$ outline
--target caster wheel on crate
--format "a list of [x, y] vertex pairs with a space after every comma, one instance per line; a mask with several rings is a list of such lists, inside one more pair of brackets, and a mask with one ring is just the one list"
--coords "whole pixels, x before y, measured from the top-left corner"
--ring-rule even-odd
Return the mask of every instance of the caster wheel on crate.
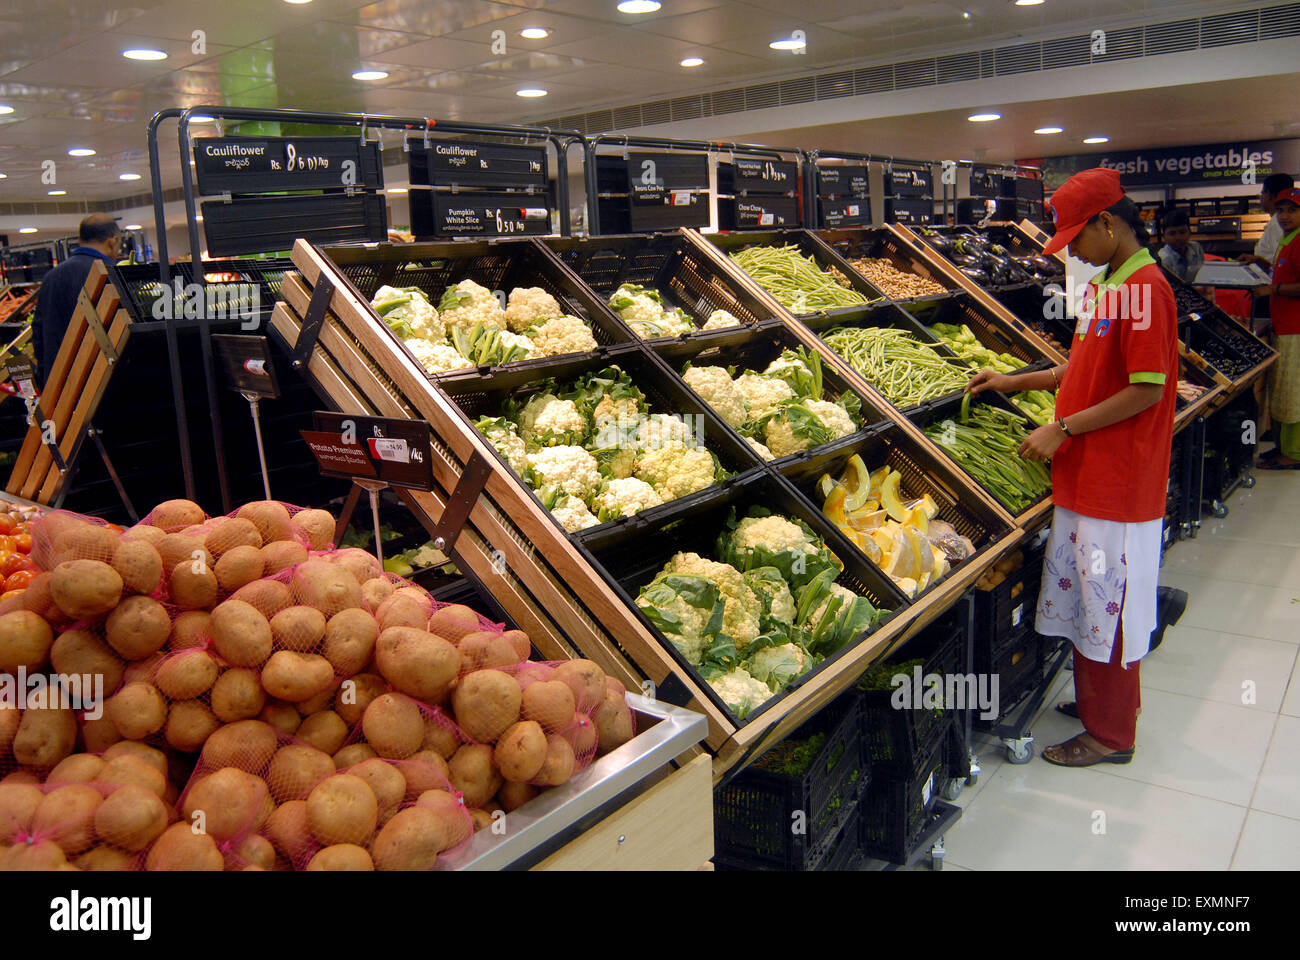
[[930, 868], [934, 871], [941, 871], [946, 853], [944, 846], [944, 841], [941, 836], [935, 843], [931, 850], [930, 857]]
[[1017, 740], [1005, 740], [1008, 762], [1018, 765], [1028, 763], [1034, 756], [1033, 742], [1031, 738], [1024, 738]]
[[963, 791], [967, 783], [967, 778], [949, 778], [944, 786], [942, 790], [942, 794], [946, 800], [951, 801], [957, 800]]
[[1256, 477], [1252, 475], [1246, 475], [1242, 481], [1242, 486], [1248, 489], [1253, 488], [1256, 484]]
[[1214, 501], [1212, 508], [1212, 515], [1216, 518], [1223, 518], [1227, 516], [1229, 511], [1226, 505], [1218, 501]]

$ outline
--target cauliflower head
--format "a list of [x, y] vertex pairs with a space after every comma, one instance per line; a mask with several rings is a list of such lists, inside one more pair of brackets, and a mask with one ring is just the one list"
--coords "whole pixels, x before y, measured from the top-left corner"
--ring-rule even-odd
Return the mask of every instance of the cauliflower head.
[[709, 331], [717, 329], [723, 329], [741, 325], [742, 321], [726, 310], [719, 309], [712, 312], [701, 329], [705, 331]]
[[735, 386], [745, 402], [752, 420], [759, 420], [775, 410], [780, 403], [794, 398], [794, 392], [784, 380], [766, 377], [760, 374], [747, 373], [735, 378]]
[[766, 683], [773, 692], [779, 692], [806, 671], [811, 664], [808, 654], [795, 643], [788, 643], [777, 646], [766, 647], [756, 652], [746, 665], [752, 676]]
[[765, 683], [752, 676], [744, 669], [738, 667], [729, 672], [708, 681], [710, 685], [727, 706], [739, 719], [743, 719], [761, 704], [773, 696], [771, 688]]
[[710, 560], [695, 553], [684, 553], [673, 555], [661, 573], [670, 573], [699, 576], [715, 584], [724, 600], [724, 614], [722, 631], [732, 638], [738, 653], [743, 655], [744, 651], [759, 635], [762, 603], [750, 588], [741, 572], [730, 565]]
[[702, 420], [673, 414], [654, 413], [639, 423], [636, 444], [644, 449], [695, 447], [698, 443], [693, 427], [698, 426], [702, 427]]
[[539, 287], [517, 287], [510, 292], [505, 312], [504, 318], [509, 330], [520, 334], [535, 323], [560, 316], [562, 312], [557, 302], [551, 294]]
[[821, 548], [801, 526], [778, 514], [765, 517], [747, 517], [740, 520], [732, 536], [732, 541], [739, 550], [753, 550], [762, 547], [774, 552], [797, 551], [813, 555]]
[[580, 318], [568, 315], [560, 315], [550, 317], [524, 330], [524, 334], [533, 340], [533, 356], [541, 357], [556, 356], [572, 353], [589, 352], [597, 349], [597, 343], [590, 327]]
[[797, 604], [788, 584], [779, 570], [773, 567], [759, 567], [744, 573], [745, 582], [762, 603], [763, 611], [760, 627], [763, 632], [787, 635], [794, 624], [797, 611]]
[[438, 343], [444, 342], [446, 337], [445, 326], [437, 311], [419, 288], [397, 288], [386, 285], [380, 287], [370, 302], [388, 326], [404, 339], [423, 339]]
[[837, 403], [823, 400], [807, 400], [802, 404], [819, 418], [822, 424], [831, 431], [835, 439], [839, 439], [856, 431], [857, 427], [847, 410]]
[[479, 323], [488, 328], [501, 328], [506, 326], [505, 315], [495, 295], [489, 290], [471, 280], [466, 279], [445, 290], [439, 305], [440, 316], [447, 328], [458, 327], [467, 332]]
[[602, 520], [631, 516], [643, 510], [662, 504], [662, 499], [652, 485], [633, 477], [609, 480], [602, 484], [592, 501], [591, 507]]
[[710, 654], [722, 624], [723, 606], [716, 586], [701, 577], [662, 573], [642, 590], [636, 601], [647, 617], [675, 646], [690, 663], [699, 667]]
[[543, 446], [549, 446], [568, 441], [580, 440], [587, 433], [587, 422], [573, 401], [553, 397], [538, 408], [530, 412], [530, 419], [521, 423], [521, 434], [527, 442], [534, 442]]
[[689, 368], [683, 375], [683, 380], [733, 428], [739, 428], [748, 417], [748, 407], [725, 368], [713, 366], [703, 366]]
[[775, 456], [769, 448], [759, 441], [753, 438], [746, 438], [746, 441], [750, 446], [763, 460], [768, 461], [775, 459]]
[[665, 446], [645, 451], [638, 459], [634, 476], [651, 484], [667, 502], [706, 488], [714, 484], [718, 467], [713, 455], [707, 450]]
[[408, 339], [405, 344], [417, 361], [431, 375], [472, 368], [472, 363], [464, 357], [452, 346], [421, 339]]
[[553, 486], [584, 502], [588, 501], [601, 482], [601, 478], [595, 457], [580, 446], [566, 445], [556, 445], [526, 455], [530, 480], [536, 487]]
[[483, 418], [476, 422], [476, 426], [483, 435], [488, 440], [507, 462], [511, 469], [522, 476], [528, 466], [525, 441], [518, 435], [514, 424], [503, 418]]
[[598, 524], [599, 520], [588, 508], [583, 501], [574, 496], [568, 496], [557, 506], [553, 507], [550, 511], [568, 533], [574, 533]]

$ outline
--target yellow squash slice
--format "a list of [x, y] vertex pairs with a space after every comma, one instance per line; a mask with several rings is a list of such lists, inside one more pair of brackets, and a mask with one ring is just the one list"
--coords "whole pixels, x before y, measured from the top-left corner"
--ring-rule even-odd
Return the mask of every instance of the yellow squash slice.
[[844, 486], [836, 485], [827, 497], [823, 508], [825, 513], [832, 523], [842, 527], [847, 526], [849, 522], [845, 507], [846, 499], [848, 492]]
[[845, 504], [846, 509], [851, 511], [862, 507], [868, 500], [870, 493], [870, 474], [860, 456], [855, 454], [849, 459], [844, 473], [841, 478], [841, 482], [848, 492]]
[[880, 491], [880, 502], [891, 518], [901, 523], [907, 522], [909, 513], [904, 506], [900, 498], [900, 490], [901, 474], [893, 470], [882, 483]]

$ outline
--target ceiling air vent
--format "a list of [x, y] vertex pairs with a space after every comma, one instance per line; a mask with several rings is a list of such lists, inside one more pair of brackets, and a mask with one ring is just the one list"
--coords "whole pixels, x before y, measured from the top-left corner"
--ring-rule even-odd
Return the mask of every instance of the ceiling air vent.
[[1087, 34], [1044, 41], [1042, 45], [1041, 61], [1043, 70], [1087, 65], [1092, 61], [1090, 52], [1091, 38]]
[[745, 102], [745, 88], [733, 88], [727, 90], [714, 92], [710, 95], [711, 115], [716, 115], [742, 112], [746, 109]]
[[646, 125], [669, 122], [671, 118], [671, 109], [668, 100], [660, 100], [641, 105], [642, 123]]
[[745, 106], [746, 111], [767, 108], [779, 106], [780, 101], [780, 83], [773, 82], [744, 88]]
[[1260, 38], [1265, 40], [1300, 35], [1300, 3], [1295, 3], [1260, 9]]
[[779, 88], [780, 94], [780, 101], [782, 105], [789, 105], [814, 101], [816, 97], [816, 83], [814, 77], [808, 77], [794, 80], [782, 81]]
[[1042, 69], [1041, 46], [1038, 42], [1002, 47], [995, 49], [995, 71], [997, 75], [1007, 75], [1026, 72], [1036, 72]]
[[894, 90], [893, 69], [891, 65], [854, 70], [855, 88], [856, 94], [860, 95]]
[[1197, 48], [1199, 29], [1198, 20], [1186, 20], [1146, 26], [1144, 30], [1144, 55], [1149, 56], [1189, 51]]
[[[609, 110], [593, 111], [586, 115], [586, 127], [584, 132], [598, 133], [612, 128], [614, 124], [613, 113]], [[580, 125], [579, 129], [583, 129]]]
[[1247, 10], [1203, 18], [1201, 22], [1201, 31], [1200, 44], [1202, 48], [1214, 47], [1255, 41], [1259, 36], [1259, 10]]
[[641, 110], [639, 106], [630, 106], [613, 110], [613, 128], [617, 129], [641, 126], [642, 122]]
[[936, 84], [936, 61], [931, 58], [900, 63], [894, 65], [894, 75], [895, 89], [903, 89]]
[[941, 57], [937, 59], [937, 83], [946, 83], [980, 79], [980, 53], [972, 52]]
[[1105, 53], [1092, 54], [1092, 62], [1096, 63], [1141, 57], [1143, 50], [1143, 27], [1133, 27], [1129, 28], [1104, 31]]
[[816, 100], [825, 100], [854, 95], [854, 86], [853, 71], [841, 71], [843, 72], [821, 75], [816, 78]]
[[700, 118], [704, 113], [701, 95], [673, 99], [670, 103], [671, 114], [673, 121], [686, 120]]

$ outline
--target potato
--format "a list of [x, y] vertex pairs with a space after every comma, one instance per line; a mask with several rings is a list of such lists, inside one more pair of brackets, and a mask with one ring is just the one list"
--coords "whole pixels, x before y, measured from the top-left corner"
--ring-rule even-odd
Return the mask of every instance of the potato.
[[161, 665], [166, 655], [163, 651], [159, 651], [143, 659], [127, 662], [123, 672], [123, 684], [142, 682], [151, 684], [153, 676]]
[[361, 585], [374, 578], [384, 577], [385, 573], [379, 561], [367, 551], [359, 548], [345, 548], [334, 552], [325, 558], [330, 562], [347, 569]]
[[221, 722], [207, 704], [199, 700], [190, 699], [172, 703], [163, 732], [167, 743], [175, 749], [184, 753], [193, 753], [200, 749], [212, 733], [221, 727]]
[[496, 766], [506, 780], [522, 782], [529, 781], [540, 772], [548, 754], [547, 735], [536, 721], [527, 720], [514, 723], [501, 735], [494, 748], [493, 757]]
[[439, 846], [440, 853], [456, 846], [469, 838], [472, 832], [472, 826], [466, 808], [446, 790], [435, 789], [421, 792], [415, 806], [432, 810], [438, 815], [442, 831], [442, 836]]
[[607, 691], [604, 699], [595, 712], [593, 719], [596, 728], [599, 753], [603, 755], [629, 741], [634, 736], [634, 723], [632, 713], [626, 702], [625, 695]]
[[512, 646], [517, 655], [517, 663], [528, 659], [532, 652], [532, 647], [530, 639], [527, 634], [520, 630], [514, 629], [505, 631], [502, 635]]
[[[238, 589], [231, 598], [251, 605], [268, 619], [293, 603], [291, 592], [286, 584], [271, 579], [261, 579], [248, 584]], [[269, 569], [266, 575], [271, 575]]]
[[104, 845], [95, 847], [75, 858], [72, 863], [83, 871], [106, 872], [118, 872], [135, 870], [138, 857], [116, 847]]
[[141, 522], [125, 530], [119, 540], [137, 540], [154, 545], [168, 532], [158, 526]]
[[53, 631], [45, 620], [33, 612], [21, 610], [0, 616], [0, 674], [17, 674], [20, 667], [29, 672], [35, 672], [44, 667], [54, 641]]
[[492, 747], [480, 744], [465, 744], [453, 755], [448, 764], [452, 784], [463, 796], [467, 806], [482, 806], [494, 795], [504, 781], [492, 764]]
[[236, 517], [250, 521], [255, 525], [264, 545], [275, 541], [293, 539], [293, 531], [288, 510], [283, 504], [272, 500], [264, 500], [246, 503], [236, 511]]
[[344, 843], [324, 847], [314, 854], [305, 869], [309, 871], [374, 871], [374, 865], [370, 853], [362, 846]]
[[461, 661], [456, 649], [444, 639], [418, 629], [406, 627], [394, 627], [380, 632], [375, 649], [375, 661], [381, 675], [399, 690], [418, 699], [439, 703], [445, 700], [460, 673]]
[[306, 717], [295, 734], [298, 738], [331, 755], [338, 752], [347, 738], [348, 727], [337, 713], [327, 710], [323, 710]]
[[384, 760], [377, 757], [365, 760], [342, 771], [365, 780], [375, 795], [378, 806], [378, 822], [381, 826], [399, 809], [408, 792], [407, 781], [399, 768]]
[[151, 525], [166, 531], [203, 523], [206, 517], [202, 509], [193, 501], [181, 499], [167, 501], [157, 505], [146, 520]]
[[494, 820], [493, 814], [487, 810], [479, 808], [474, 808], [467, 811], [471, 818], [473, 832], [492, 827]]
[[120, 539], [117, 543], [110, 564], [122, 579], [124, 591], [134, 594], [148, 595], [153, 593], [160, 585], [163, 572], [163, 565], [161, 556], [152, 544], [142, 539]]
[[66, 854], [77, 854], [89, 848], [95, 841], [94, 815], [104, 798], [99, 790], [89, 784], [75, 783], [58, 787], [46, 793], [32, 816], [31, 833], [53, 840]]
[[302, 721], [302, 716], [294, 705], [265, 697], [265, 692], [260, 685], [260, 678], [253, 672], [249, 671], [257, 688], [259, 695], [265, 700], [265, 704], [259, 713], [258, 718], [284, 733], [292, 735], [296, 733]]
[[471, 738], [482, 743], [495, 741], [505, 730], [519, 718], [522, 699], [522, 692], [514, 678], [497, 670], [482, 670], [464, 675], [452, 695], [452, 705], [457, 724]]
[[382, 577], [374, 577], [362, 583], [362, 595], [363, 605], [371, 610], [376, 610], [382, 602], [392, 596], [394, 591], [394, 586]]
[[122, 738], [116, 727], [108, 717], [102, 714], [98, 719], [85, 719], [80, 722], [80, 747], [88, 753], [101, 753], [116, 743], [121, 742]]
[[145, 596], [130, 596], [125, 599], [109, 615], [106, 622], [106, 637], [109, 644], [124, 659], [133, 661], [145, 659], [160, 650], [171, 632], [171, 619], [165, 607], [157, 601]]
[[334, 701], [333, 709], [342, 717], [350, 728], [359, 722], [367, 706], [376, 698], [389, 690], [387, 682], [381, 677], [372, 673], [361, 673], [342, 681]]
[[23, 769], [18, 769], [10, 772], [0, 779], [0, 784], [10, 784], [41, 785], [42, 779], [34, 771]]
[[387, 693], [376, 698], [366, 707], [361, 721], [363, 735], [380, 757], [402, 759], [421, 749], [425, 731], [424, 717], [415, 701], [399, 693]]
[[289, 744], [280, 748], [272, 759], [266, 777], [272, 795], [278, 803], [306, 798], [315, 785], [335, 772], [335, 765], [332, 756], [306, 744]]
[[212, 612], [211, 625], [213, 636], [213, 645], [219, 655], [232, 665], [243, 667], [258, 667], [269, 658], [273, 648], [272, 633], [268, 619], [253, 605], [233, 597], [218, 605]]
[[251, 547], [259, 550], [263, 543], [262, 538], [256, 526], [249, 519], [222, 517], [209, 522], [209, 530], [204, 539], [204, 545], [208, 552], [218, 561], [229, 551], [238, 547]]
[[337, 523], [334, 517], [329, 511], [321, 509], [304, 509], [293, 515], [290, 521], [291, 527], [300, 539], [306, 540], [310, 549], [317, 551], [327, 550], [332, 546]]
[[202, 536], [179, 532], [168, 534], [155, 545], [160, 556], [165, 574], [170, 574], [181, 563], [196, 565], [201, 569], [212, 570], [216, 561], [207, 550]]
[[163, 729], [167, 715], [167, 704], [158, 689], [150, 683], [142, 681], [129, 682], [106, 702], [105, 713], [125, 739], [140, 740]]
[[303, 701], [299, 701], [294, 704], [300, 713], [305, 716], [324, 710], [331, 709], [342, 683], [332, 676], [329, 684], [317, 694]]
[[262, 668], [261, 681], [264, 689], [275, 698], [295, 703], [308, 699], [329, 688], [334, 680], [333, 669], [328, 660], [318, 655], [281, 650], [274, 653]]
[[0, 700], [0, 756], [7, 754], [20, 726], [22, 713], [15, 706], [7, 704]]
[[72, 622], [73, 618], [58, 606], [53, 595], [53, 575], [48, 572], [40, 572], [29, 584], [19, 597], [23, 609], [37, 614], [53, 626], [58, 626]]
[[458, 604], [447, 604], [431, 613], [427, 628], [430, 632], [443, 638], [454, 644], [458, 644], [464, 635], [482, 630], [482, 624], [477, 612], [466, 606]]
[[159, 770], [156, 764], [145, 756], [123, 752], [110, 757], [106, 753], [103, 768], [93, 777], [93, 782], [108, 788], [117, 788], [128, 785], [140, 787], [163, 799], [168, 787], [167, 774]]
[[166, 646], [173, 651], [198, 647], [206, 648], [212, 643], [211, 613], [200, 610], [190, 610], [179, 613], [173, 621]]
[[311, 606], [330, 617], [342, 610], [361, 606], [360, 583], [345, 569], [322, 560], [312, 559], [295, 566], [291, 576], [290, 587], [296, 603]]
[[152, 871], [222, 871], [224, 867], [224, 858], [213, 837], [207, 833], [194, 834], [188, 822], [178, 822], [168, 827], [156, 840], [146, 856], [146, 869]]
[[401, 761], [399, 765], [407, 784], [407, 794], [417, 796], [427, 790], [438, 789], [448, 789], [451, 783], [450, 771], [447, 761], [436, 751], [422, 750]]
[[278, 612], [271, 618], [270, 623], [276, 649], [303, 652], [313, 651], [323, 638], [326, 630], [326, 618], [320, 611], [308, 606], [290, 606]]
[[51, 558], [53, 566], [71, 560], [86, 559], [109, 563], [112, 559], [118, 542], [116, 533], [106, 526], [79, 521], [52, 536], [53, 554]]
[[19, 834], [29, 833], [33, 816], [45, 795], [41, 788], [33, 784], [10, 783], [0, 783], [0, 843], [11, 844]]
[[243, 869], [258, 868], [265, 870], [270, 870], [274, 868], [276, 860], [276, 852], [274, 847], [267, 838], [259, 834], [251, 834], [242, 840], [234, 850], [234, 858], [247, 864]]
[[599, 666], [590, 660], [576, 659], [559, 664], [555, 669], [552, 679], [567, 684], [574, 695], [577, 710], [589, 712], [599, 705], [603, 699], [605, 691], [605, 675]]
[[194, 699], [210, 689], [216, 681], [220, 669], [215, 659], [206, 651], [197, 649], [178, 652], [165, 657], [154, 677], [154, 683], [165, 696], [172, 700], [183, 700]]
[[50, 840], [43, 840], [33, 844], [22, 843], [10, 848], [0, 849], [0, 869], [9, 870], [61, 870], [68, 866], [65, 854], [59, 846]]
[[429, 870], [436, 864], [439, 847], [445, 836], [442, 821], [438, 813], [428, 807], [412, 806], [400, 811], [391, 818], [378, 833], [371, 848], [376, 869], [390, 871], [406, 871]]
[[258, 547], [246, 545], [232, 547], [223, 553], [215, 563], [214, 569], [220, 588], [229, 593], [234, 591], [262, 577], [264, 573], [264, 560]]
[[313, 837], [323, 845], [342, 843], [369, 844], [378, 823], [378, 800], [366, 780], [348, 773], [335, 773], [314, 786], [307, 799], [307, 821]]
[[94, 829], [100, 840], [132, 852], [143, 850], [168, 827], [168, 812], [161, 799], [151, 792], [135, 785], [124, 785], [112, 792], [95, 810], [93, 819]]
[[341, 770], [377, 756], [375, 750], [368, 744], [358, 742], [344, 746], [332, 756], [333, 762], [336, 769]]
[[[259, 716], [265, 708], [267, 699], [258, 672], [247, 668], [228, 668], [218, 677], [211, 689], [210, 702], [213, 713], [223, 724]], [[284, 731], [291, 734], [296, 730], [300, 719], [294, 711], [291, 728]]]
[[523, 805], [538, 795], [539, 789], [531, 784], [506, 781], [497, 792], [496, 799], [507, 812], [511, 812]]
[[78, 619], [93, 619], [111, 611], [120, 603], [123, 587], [122, 578], [108, 563], [95, 560], [71, 560], [59, 564], [53, 571], [50, 585], [51, 595], [61, 610], [69, 616]]
[[462, 738], [455, 729], [451, 720], [439, 708], [433, 707], [425, 715], [425, 727], [424, 738], [421, 749], [436, 752], [445, 758], [451, 757], [462, 744]]
[[620, 697], [624, 697], [627, 691], [623, 683], [615, 677], [607, 675], [605, 679], [607, 692], [612, 692]]
[[295, 541], [278, 541], [263, 546], [259, 552], [264, 568], [264, 576], [270, 577], [303, 563], [308, 559], [308, 552], [305, 547]]
[[468, 672], [495, 667], [512, 666], [519, 662], [520, 658], [511, 642], [500, 634], [492, 632], [481, 631], [464, 635], [457, 648], [462, 660], [462, 670]]
[[28, 708], [23, 712], [12, 746], [13, 757], [21, 764], [35, 770], [48, 770], [73, 752], [76, 740], [76, 721], [73, 713], [70, 709]]
[[250, 831], [255, 832], [261, 829], [272, 809], [266, 784], [261, 778], [234, 767], [224, 767], [199, 780], [188, 789], [182, 800], [181, 812], [185, 823], [196, 823], [195, 813], [202, 813], [202, 829], [218, 841], [226, 841]]
[[380, 603], [374, 614], [381, 630], [402, 626], [409, 627], [424, 631], [429, 615], [429, 608], [414, 597], [400, 593], [395, 593]]
[[574, 694], [568, 685], [559, 680], [532, 683], [522, 691], [521, 715], [526, 719], [536, 721], [548, 734], [560, 732], [569, 726], [577, 708]]
[[355, 608], [340, 611], [333, 616], [324, 627], [323, 644], [320, 652], [331, 663], [336, 674], [342, 676], [351, 676], [360, 672], [372, 658], [379, 631], [375, 618], [364, 610]]
[[172, 569], [168, 582], [168, 590], [173, 603], [183, 609], [197, 609], [208, 608], [215, 604], [219, 593], [219, 586], [213, 566], [193, 561], [181, 561]]
[[266, 836], [282, 856], [293, 862], [299, 861], [315, 843], [311, 835], [307, 817], [307, 805], [305, 800], [293, 800], [282, 804], [275, 809], [267, 820], [264, 830]]
[[101, 757], [88, 753], [74, 753], [61, 760], [46, 776], [46, 784], [62, 783], [87, 782], [94, 780], [106, 763]]
[[63, 630], [54, 641], [50, 649], [50, 661], [55, 672], [67, 675], [103, 675], [103, 689], [107, 692], [114, 692], [122, 681], [125, 664], [115, 651], [91, 631], [82, 629]]
[[553, 735], [548, 737], [546, 758], [542, 768], [531, 782], [541, 786], [558, 786], [566, 782], [573, 774], [576, 761], [573, 749], [569, 742], [561, 736]]
[[204, 745], [201, 756], [204, 763], [210, 768], [237, 767], [247, 770], [259, 770], [270, 761], [278, 746], [276, 730], [267, 723], [250, 719], [227, 724], [212, 735]]
[[587, 758], [591, 756], [598, 744], [598, 733], [596, 725], [585, 713], [575, 713], [571, 725], [561, 733], [570, 743], [577, 758]]
[[532, 661], [523, 661], [513, 673], [522, 688], [526, 690], [531, 684], [541, 682], [550, 681], [553, 675], [554, 667], [547, 663]]
[[146, 744], [128, 740], [119, 742], [111, 746], [104, 752], [103, 757], [106, 763], [110, 762], [122, 756], [131, 756], [142, 760], [162, 774], [166, 778], [169, 774], [168, 758], [162, 750]]

